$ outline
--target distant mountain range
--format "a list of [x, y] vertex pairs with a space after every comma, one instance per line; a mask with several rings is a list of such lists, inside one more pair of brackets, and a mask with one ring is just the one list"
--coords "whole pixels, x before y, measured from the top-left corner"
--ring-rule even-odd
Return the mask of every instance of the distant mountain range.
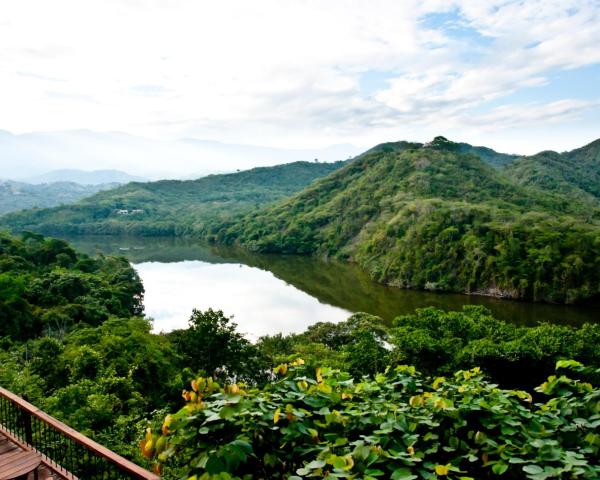
[[122, 184], [128, 183], [134, 181], [140, 182], [149, 181], [146, 178], [132, 175], [122, 171], [116, 170], [99, 170], [89, 171], [73, 169], [62, 169], [60, 170], [54, 170], [43, 174], [30, 177], [25, 179], [26, 182], [32, 184], [40, 184], [58, 182], [70, 182], [82, 185]]
[[316, 158], [322, 161], [333, 161], [342, 160], [360, 153], [360, 149], [349, 144], [335, 145], [323, 148], [307, 149], [276, 148], [222, 143], [213, 141], [186, 139], [166, 141], [148, 139], [121, 133], [101, 133], [83, 130], [48, 132], [38, 132], [16, 135], [0, 130], [0, 178], [22, 181], [30, 177], [42, 175], [49, 171], [69, 169], [98, 170], [122, 170], [126, 169], [133, 176], [160, 179], [168, 178], [191, 179], [213, 173], [225, 173], [257, 166], [269, 166], [296, 161], [312, 161]]
[[13, 213], [0, 218], [0, 225], [17, 230], [29, 229], [49, 233], [83, 233], [161, 235], [191, 235], [226, 244], [235, 243], [260, 252], [309, 254], [347, 259], [360, 265], [374, 280], [398, 287], [459, 292], [549, 302], [572, 303], [600, 296], [600, 140], [566, 153], [547, 152], [521, 157], [438, 137], [426, 144], [402, 141], [380, 144], [353, 159], [335, 163], [300, 162], [224, 175], [212, 175], [193, 181], [166, 181], [129, 184], [62, 207]]
[[97, 193], [99, 191], [117, 187], [119, 183], [104, 183], [96, 185], [82, 185], [78, 183], [70, 182], [58, 182], [39, 184], [37, 185], [7, 180], [0, 180], [0, 215], [11, 212], [25, 209], [36, 208], [46, 208], [73, 203], [81, 199]]

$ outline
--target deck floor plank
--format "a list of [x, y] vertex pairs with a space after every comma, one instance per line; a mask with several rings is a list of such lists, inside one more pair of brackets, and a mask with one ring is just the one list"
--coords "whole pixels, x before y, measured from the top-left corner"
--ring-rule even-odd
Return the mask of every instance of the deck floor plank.
[[[29, 459], [22, 458], [14, 465], [8, 462], [12, 458], [18, 458], [19, 454], [23, 454], [24, 450], [13, 443], [0, 432], [0, 478], [5, 478], [6, 475], [10, 475], [11, 471], [7, 465], [7, 462], [11, 468], [20, 466], [27, 469], [28, 462], [34, 462], [29, 464], [31, 466], [35, 466], [35, 461], [33, 460], [33, 456]], [[37, 476], [38, 480], [64, 480], [64, 478], [51, 471], [42, 464], [27, 475], [27, 480], [34, 480], [35, 476], [33, 471], [37, 470]]]

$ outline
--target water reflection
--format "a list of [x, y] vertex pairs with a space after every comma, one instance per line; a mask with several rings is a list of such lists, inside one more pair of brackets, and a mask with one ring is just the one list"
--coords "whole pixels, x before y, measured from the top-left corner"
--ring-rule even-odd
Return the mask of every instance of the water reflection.
[[193, 308], [204, 310], [210, 308], [223, 310], [228, 316], [233, 314], [241, 332], [253, 339], [276, 332], [289, 333], [302, 331], [310, 324], [320, 321], [343, 321], [351, 314], [347, 310], [320, 303], [316, 298], [279, 280], [272, 273], [240, 264], [213, 264], [202, 261], [185, 261], [172, 263], [146, 262], [134, 265], [143, 280], [146, 291], [145, 305], [146, 314], [155, 319], [154, 331], [166, 331], [187, 327], [187, 321]]
[[485, 305], [498, 318], [517, 323], [531, 325], [544, 321], [556, 323], [577, 324], [600, 321], [599, 308], [535, 304], [494, 299], [484, 297], [403, 290], [388, 287], [372, 282], [367, 275], [354, 265], [333, 261], [324, 262], [311, 257], [255, 254], [242, 249], [204, 245], [185, 239], [91, 237], [76, 237], [67, 239], [81, 250], [91, 254], [98, 253], [125, 255], [137, 267], [146, 288], [146, 312], [156, 319], [156, 328], [166, 330], [184, 326], [192, 308], [219, 308], [228, 314], [234, 314], [241, 330], [251, 332], [254, 336], [265, 333], [298, 331], [317, 321], [338, 321], [347, 317], [349, 312], [364, 311], [378, 315], [389, 321], [398, 315], [412, 313], [415, 309], [431, 305], [449, 310], [457, 310], [468, 304]]

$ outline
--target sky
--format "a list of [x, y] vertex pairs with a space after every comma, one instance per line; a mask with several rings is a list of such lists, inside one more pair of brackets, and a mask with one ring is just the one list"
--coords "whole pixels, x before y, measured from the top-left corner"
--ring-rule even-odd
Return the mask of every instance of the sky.
[[426, 141], [437, 135], [515, 153], [532, 153], [549, 148], [564, 152], [600, 137], [600, 0], [366, 0], [232, 0], [210, 1], [156, 0], [2, 0], [0, 7], [0, 130], [16, 133], [85, 129], [97, 132], [121, 132], [154, 140], [190, 138], [283, 148], [316, 148], [345, 142], [365, 148], [384, 141], [407, 140]]

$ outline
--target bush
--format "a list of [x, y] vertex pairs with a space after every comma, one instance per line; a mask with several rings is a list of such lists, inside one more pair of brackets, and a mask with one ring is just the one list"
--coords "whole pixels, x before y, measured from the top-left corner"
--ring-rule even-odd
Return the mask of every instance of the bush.
[[[177, 414], [167, 415], [160, 431], [149, 430], [142, 444], [143, 454], [166, 466], [166, 473], [182, 475], [190, 479], [272, 479], [331, 478], [416, 480], [421, 479], [491, 479], [500, 476], [506, 480], [561, 478], [597, 479], [600, 474], [600, 389], [562, 374], [552, 376], [536, 390], [545, 397], [545, 402], [534, 404], [530, 393], [518, 390], [503, 390], [483, 379], [479, 368], [457, 372], [450, 378], [429, 378], [417, 373], [413, 367], [399, 366], [370, 380], [354, 381], [349, 374], [329, 369], [310, 370], [299, 360], [292, 365], [280, 365], [276, 370], [281, 377], [261, 390], [234, 384], [221, 386], [211, 379], [199, 378], [193, 381], [191, 391], [183, 391], [186, 404]], [[575, 361], [564, 361], [557, 364], [557, 369], [569, 368], [577, 376], [585, 375], [585, 369]]]

